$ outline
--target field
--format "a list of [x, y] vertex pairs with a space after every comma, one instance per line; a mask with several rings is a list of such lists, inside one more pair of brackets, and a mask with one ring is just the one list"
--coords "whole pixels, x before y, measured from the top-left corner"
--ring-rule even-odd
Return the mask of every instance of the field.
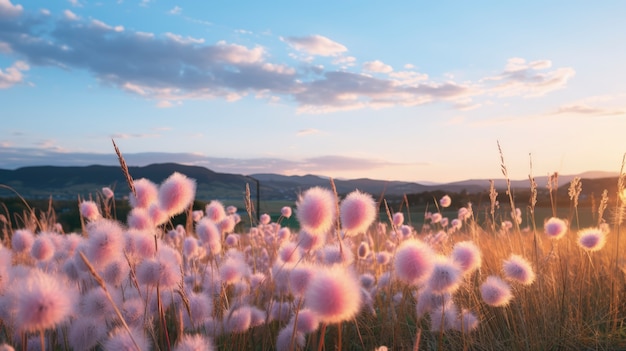
[[571, 350], [626, 350], [626, 265], [623, 217], [625, 210], [623, 175], [618, 179], [617, 191], [579, 207], [580, 182], [572, 181], [568, 202], [557, 201], [552, 189], [543, 198], [517, 205], [513, 196], [492, 193], [485, 202], [470, 204], [443, 195], [417, 207], [401, 200], [395, 203], [358, 191], [338, 196], [330, 180], [327, 188], [312, 188], [303, 192], [296, 203], [264, 203], [258, 214], [250, 197], [237, 204], [223, 204], [217, 200], [194, 207], [195, 185], [193, 180], [177, 172], [160, 184], [130, 180], [133, 187], [126, 218], [118, 217], [110, 189], [102, 189], [92, 200], [79, 200], [80, 230], [65, 234], [54, 211], [37, 211], [25, 203], [24, 213], [1, 215], [2, 243], [0, 250], [0, 346], [1, 350], [275, 350]]

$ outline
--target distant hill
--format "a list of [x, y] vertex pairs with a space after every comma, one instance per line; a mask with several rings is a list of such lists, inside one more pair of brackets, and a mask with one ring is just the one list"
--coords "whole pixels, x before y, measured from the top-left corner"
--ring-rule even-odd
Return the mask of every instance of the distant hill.
[[[297, 176], [286, 176], [274, 174], [254, 174], [250, 176], [215, 172], [203, 167], [182, 165], [174, 163], [164, 163], [138, 167], [129, 166], [129, 172], [134, 179], [146, 178], [158, 184], [175, 172], [182, 173], [197, 181], [197, 199], [204, 200], [219, 199], [223, 200], [236, 199], [243, 199], [246, 183], [250, 184], [251, 196], [256, 197], [256, 180], [259, 180], [261, 195], [264, 200], [295, 200], [298, 194], [313, 186], [331, 187], [328, 178], [313, 175]], [[98, 193], [104, 186], [113, 187], [118, 197], [127, 195], [129, 191], [123, 174], [119, 166], [92, 165], [83, 167], [35, 166], [9, 170], [0, 169], [0, 184], [8, 185], [26, 198], [47, 198], [51, 196], [56, 199], [75, 199], [79, 196], [84, 197]], [[343, 195], [356, 189], [372, 194], [376, 198], [382, 195], [389, 196], [399, 196], [430, 191], [461, 192], [475, 193], [489, 190], [489, 180], [474, 179], [444, 184], [422, 184], [413, 182], [389, 181], [361, 178], [348, 180], [334, 180], [338, 192]], [[604, 178], [598, 188], [615, 182], [616, 174], [604, 172], [588, 172], [580, 175], [584, 180], [583, 187], [596, 190], [594, 184], [589, 184], [585, 179]], [[515, 180], [511, 182], [513, 188], [529, 189], [529, 180]], [[572, 175], [559, 175], [559, 185], [566, 186], [575, 177]], [[544, 176], [534, 178], [540, 187], [545, 188], [548, 179]], [[497, 189], [504, 189], [506, 182], [498, 178], [495, 182]], [[0, 197], [13, 196], [11, 192], [5, 189], [0, 189]]]

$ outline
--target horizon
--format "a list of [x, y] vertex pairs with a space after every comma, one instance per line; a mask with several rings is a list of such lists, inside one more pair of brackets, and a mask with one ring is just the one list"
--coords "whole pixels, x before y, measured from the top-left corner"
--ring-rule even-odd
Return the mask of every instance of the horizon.
[[339, 179], [364, 178], [414, 182], [447, 183], [472, 179], [503, 179], [498, 142], [511, 180], [555, 173], [571, 175], [592, 171], [619, 172], [626, 148], [621, 132], [626, 129], [626, 69], [624, 2], [609, 1], [591, 6], [584, 2], [470, 3], [441, 4], [403, 1], [378, 7], [374, 2], [319, 2], [301, 5], [282, 0], [269, 6], [254, 1], [241, 4], [167, 3], [145, 0], [106, 3], [78, 0], [40, 4], [35, 1], [0, 0], [0, 96], [4, 126], [0, 131], [0, 169], [42, 165], [63, 166], [118, 165], [111, 142], [113, 138], [130, 166], [169, 162], [201, 166], [217, 172], [243, 174], [317, 175]]
[[[295, 175], [285, 175], [277, 173], [259, 172], [260, 173], [243, 174], [235, 172], [221, 172], [201, 165], [185, 164], [173, 162], [155, 162], [139, 165], [126, 164], [129, 168], [136, 167], [140, 168], [150, 166], [170, 164], [188, 167], [197, 167], [204, 168], [213, 172], [223, 174], [238, 175], [246, 177], [251, 177], [260, 175], [305, 177], [310, 176], [326, 179], [331, 179], [345, 181], [352, 181], [362, 179], [374, 181], [402, 182], [426, 185], [443, 185], [468, 182], [482, 181], [486, 182], [492, 180], [499, 182], [506, 181], [504, 175], [494, 178], [469, 178], [456, 180], [448, 182], [418, 181], [406, 181], [391, 179], [382, 179], [366, 177], [354, 178], [336, 178], [320, 174], [310, 173]], [[579, 177], [591, 179], [610, 178], [619, 177], [620, 172], [589, 170], [584, 172], [575, 174], [559, 174], [559, 177], [563, 177], [567, 178], [574, 177]], [[93, 166], [116, 167], [120, 167], [119, 163], [115, 164], [103, 164], [93, 163], [95, 164], [77, 165], [51, 165], [43, 164], [39, 165], [23, 166], [16, 168], [4, 168], [0, 167], [0, 170], [6, 170], [13, 171], [24, 168], [45, 167], [89, 167]], [[538, 182], [547, 181], [551, 174], [545, 175], [533, 176]], [[528, 175], [524, 178], [508, 178], [512, 182], [528, 181]]]

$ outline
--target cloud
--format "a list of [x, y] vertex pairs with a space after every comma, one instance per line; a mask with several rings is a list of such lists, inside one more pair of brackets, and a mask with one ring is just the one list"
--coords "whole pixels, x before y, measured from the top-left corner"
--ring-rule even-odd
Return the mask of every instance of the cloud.
[[29, 65], [22, 61], [16, 61], [13, 65], [9, 67], [4, 70], [0, 69], [0, 89], [5, 89], [9, 88], [14, 85], [18, 84], [22, 82], [24, 78], [22, 72], [30, 69]]
[[347, 48], [341, 44], [321, 35], [310, 35], [312, 36], [296, 37], [292, 37], [280, 38], [295, 49], [311, 55], [324, 56], [337, 56], [347, 51]]
[[393, 68], [379, 60], [374, 60], [376, 61], [365, 62], [363, 65], [364, 70], [371, 72], [380, 73], [389, 73], [393, 71]]
[[23, 10], [23, 9], [22, 5], [13, 5], [10, 0], [0, 0], [0, 19], [4, 18], [8, 19], [20, 16], [22, 14]]
[[569, 105], [565, 105], [560, 107], [555, 111], [550, 114], [555, 115], [575, 115], [598, 116], [610, 116], [621, 115], [626, 114], [626, 110], [622, 109], [613, 109], [600, 107], [596, 107], [590, 106], [586, 104], [573, 104]]
[[174, 15], [178, 15], [182, 13], [182, 8], [178, 6], [173, 7], [168, 13]]
[[384, 79], [375, 78], [367, 75], [336, 71], [325, 73], [324, 78], [303, 84], [300, 91], [293, 95], [300, 105], [299, 112], [320, 113], [338, 110], [352, 110], [368, 106], [375, 108], [398, 105], [409, 106], [414, 106], [438, 100], [452, 100], [460, 98], [465, 98], [477, 92], [472, 86], [462, 85], [451, 82], [441, 83], [426, 83], [415, 85], [411, 84], [405, 85], [398, 82]]
[[132, 134], [122, 133], [118, 133], [111, 135], [112, 140], [113, 139], [138, 139], [153, 138], [157, 138], [161, 136], [160, 134], [146, 134], [136, 133]]
[[523, 96], [528, 97], [541, 96], [558, 89], [564, 88], [569, 80], [576, 74], [573, 68], [560, 68], [550, 71], [544, 71], [552, 67], [552, 62], [548, 60], [542, 60], [527, 62], [522, 58], [511, 58], [508, 61], [504, 71], [498, 75], [483, 79], [487, 83], [494, 83], [490, 90], [494, 93], [501, 96]]
[[295, 134], [298, 136], [303, 136], [315, 134], [319, 134], [320, 132], [320, 130], [312, 128], [307, 128], [309, 129], [304, 129], [300, 130]]
[[174, 106], [173, 103], [167, 100], [162, 100], [158, 102], [156, 106], [159, 108], [169, 108]]
[[68, 20], [73, 20], [71, 21], [77, 20], [80, 18], [73, 12], [67, 9], [63, 12], [65, 18]]
[[68, 0], [68, 1], [72, 6], [77, 7], [83, 7], [83, 5], [77, 0]]
[[[33, 13], [23, 16], [21, 7], [13, 5], [6, 0], [0, 0], [0, 50], [19, 57], [26, 67], [43, 66], [60, 68], [67, 71], [78, 70], [89, 72], [101, 84], [155, 101], [155, 107], [167, 107], [184, 100], [197, 99], [220, 99], [231, 102], [247, 98], [263, 99], [268, 102], [295, 103], [299, 113], [320, 113], [367, 108], [377, 109], [395, 106], [416, 106], [429, 103], [442, 102], [456, 109], [467, 110], [481, 105], [471, 99], [485, 94], [530, 96], [541, 95], [564, 86], [574, 73], [571, 68], [553, 68], [549, 60], [527, 62], [523, 59], [510, 59], [502, 73], [474, 82], [457, 82], [453, 79], [437, 80], [415, 70], [413, 65], [405, 65], [402, 71], [394, 71], [392, 67], [378, 60], [366, 62], [360, 68], [355, 57], [344, 55], [348, 48], [330, 39], [319, 35], [280, 38], [283, 42], [310, 57], [310, 62], [304, 62], [296, 55], [291, 56], [296, 62], [272, 62], [271, 58], [279, 56], [262, 46], [249, 46], [223, 41], [208, 43], [203, 39], [171, 33], [156, 34], [127, 29], [120, 25], [114, 26], [94, 18], [75, 18], [67, 11], [64, 19]], [[14, 66], [5, 70], [0, 78], [0, 87], [8, 88], [23, 80], [22, 73], [25, 69]], [[326, 67], [316, 60], [328, 60], [341, 67]], [[8, 19], [7, 14], [22, 17]]]

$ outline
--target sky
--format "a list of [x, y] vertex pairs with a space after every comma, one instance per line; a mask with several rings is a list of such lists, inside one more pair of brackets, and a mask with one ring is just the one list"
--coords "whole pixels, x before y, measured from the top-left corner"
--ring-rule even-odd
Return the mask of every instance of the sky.
[[141, 0], [95, 1], [88, 0], [48, 1], [0, 0], [0, 168], [9, 169], [35, 165], [118, 165], [112, 144], [113, 139], [131, 167], [166, 162], [204, 166], [214, 171], [240, 174], [273, 173], [288, 175], [313, 174], [341, 179], [363, 178], [432, 182], [502, 178], [499, 143], [509, 178], [521, 179], [553, 173], [576, 174], [587, 171], [619, 171], [626, 151], [626, 1], [392, 1], [175, 1]]

